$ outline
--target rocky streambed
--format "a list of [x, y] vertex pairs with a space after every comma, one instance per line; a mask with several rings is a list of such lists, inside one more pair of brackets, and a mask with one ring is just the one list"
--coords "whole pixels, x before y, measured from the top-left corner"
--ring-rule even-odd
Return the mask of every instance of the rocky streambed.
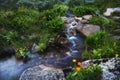
[[[56, 51], [56, 46], [50, 46], [50, 50], [46, 51], [46, 54], [44, 58], [37, 54], [37, 53], [28, 55], [30, 59], [28, 62], [24, 63], [23, 61], [18, 61], [13, 55], [13, 57], [1, 60], [0, 61], [0, 79], [3, 80], [12, 80], [16, 79], [25, 80], [65, 80], [65, 76], [63, 71], [68, 70], [66, 69], [71, 69], [72, 65], [73, 65], [72, 60], [74, 59], [78, 59], [76, 60], [81, 61], [81, 55], [85, 48], [84, 43], [85, 39], [88, 35], [93, 34], [99, 31], [100, 30], [100, 26], [91, 24], [89, 24], [89, 20], [92, 15], [88, 15], [81, 17], [76, 17], [73, 15], [70, 14], [66, 17], [62, 17], [63, 20], [65, 20], [65, 29], [61, 35], [58, 35], [54, 44], [58, 44], [62, 46], [59, 51]], [[83, 65], [83, 68], [88, 66], [92, 64], [98, 64], [102, 67], [103, 75], [102, 80], [113, 80], [120, 79], [119, 77], [119, 71], [120, 65], [119, 67], [120, 61], [119, 61], [120, 59], [112, 58], [114, 59], [100, 60], [90, 60], [83, 62], [82, 67]], [[108, 77], [110, 76], [114, 76], [112, 78]], [[112, 64], [113, 66], [110, 65]], [[117, 68], [115, 67], [118, 66]], [[116, 72], [117, 70], [118, 72]], [[97, 63], [98, 62], [100, 63]], [[111, 67], [113, 68], [110, 68]]]

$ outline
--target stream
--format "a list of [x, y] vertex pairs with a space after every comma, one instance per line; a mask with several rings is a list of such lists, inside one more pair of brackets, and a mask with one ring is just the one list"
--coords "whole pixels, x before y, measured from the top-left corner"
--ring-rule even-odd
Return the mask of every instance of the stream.
[[73, 16], [69, 15], [68, 17], [67, 15], [67, 22], [69, 22], [68, 26], [65, 30], [66, 34], [66, 37], [64, 37], [68, 40], [67, 44], [64, 45], [68, 47], [66, 48], [69, 49], [61, 54], [55, 54], [55, 52], [48, 52], [47, 56], [43, 58], [44, 57], [40, 57], [42, 56], [37, 54], [30, 54], [29, 56], [30, 60], [26, 63], [25, 63], [21, 61], [15, 60], [17, 59], [13, 56], [10, 58], [5, 59], [1, 60], [0, 61], [0, 80], [15, 80], [15, 79], [20, 77], [21, 73], [26, 69], [30, 67], [42, 64], [49, 66], [51, 66], [61, 68], [67, 68], [71, 66], [72, 66], [72, 60], [74, 59], [81, 60], [81, 55], [84, 50], [82, 49], [84, 45], [85, 37], [81, 35], [79, 35], [76, 31], [77, 23], [78, 22], [74, 20]]

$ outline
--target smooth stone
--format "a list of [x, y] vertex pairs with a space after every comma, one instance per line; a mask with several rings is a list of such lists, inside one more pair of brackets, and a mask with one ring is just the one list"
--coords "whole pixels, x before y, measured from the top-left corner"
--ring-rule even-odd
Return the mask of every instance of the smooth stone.
[[100, 26], [96, 25], [89, 24], [86, 24], [82, 25], [78, 25], [77, 30], [79, 32], [85, 35], [86, 36], [88, 36], [97, 32], [100, 31]]

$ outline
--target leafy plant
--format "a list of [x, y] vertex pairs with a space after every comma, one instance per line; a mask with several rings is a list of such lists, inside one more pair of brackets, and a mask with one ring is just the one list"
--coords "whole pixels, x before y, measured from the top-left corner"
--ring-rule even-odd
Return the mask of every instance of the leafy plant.
[[25, 49], [27, 48], [19, 48], [16, 53], [16, 57], [19, 58], [23, 57], [24, 58], [28, 56], [29, 54], [29, 52]]
[[91, 52], [86, 51], [82, 53], [82, 59], [89, 59], [93, 58], [93, 56]]
[[107, 17], [101, 16], [94, 16], [90, 19], [90, 23], [100, 25], [104, 27], [105, 30], [106, 28], [109, 32], [109, 30], [115, 28], [117, 23], [116, 24], [115, 20], [106, 18]]
[[85, 6], [75, 6], [72, 10], [73, 13], [77, 16], [81, 16], [89, 14], [95, 14], [95, 13], [97, 9], [95, 7]]
[[56, 32], [54, 33], [58, 32], [61, 32], [63, 30], [63, 26], [64, 22], [60, 17], [57, 17], [47, 23], [47, 25], [51, 32]]
[[100, 31], [96, 33], [96, 34], [88, 36], [85, 42], [86, 45], [92, 47], [92, 48], [96, 48], [101, 47], [104, 41], [104, 40], [106, 33], [105, 31]]
[[53, 7], [53, 5], [61, 3], [61, 1], [59, 0], [19, 0], [18, 3], [19, 5], [23, 5], [28, 6], [30, 7], [39, 9], [40, 11], [43, 10], [49, 9]]
[[78, 72], [74, 69], [73, 68], [73, 72], [68, 73], [67, 77], [65, 78], [68, 80], [91, 80], [89, 79], [94, 80], [101, 80], [101, 72], [102, 74], [101, 67], [97, 65], [95, 66], [91, 66], [87, 68], [83, 68]]
[[[102, 58], [115, 57], [113, 56], [117, 53], [119, 53], [119, 44], [116, 44], [119, 42], [117, 40], [112, 38], [105, 34], [107, 33], [105, 31], [101, 31], [93, 35], [88, 36], [86, 40], [86, 45], [90, 47], [92, 50], [93, 48], [93, 52], [86, 52], [89, 53], [92, 55], [92, 58]], [[84, 53], [84, 56], [89, 57], [89, 55], [85, 55]]]

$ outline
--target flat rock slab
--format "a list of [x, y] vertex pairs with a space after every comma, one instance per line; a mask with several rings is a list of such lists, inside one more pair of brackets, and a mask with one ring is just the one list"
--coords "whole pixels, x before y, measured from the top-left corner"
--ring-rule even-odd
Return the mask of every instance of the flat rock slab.
[[77, 30], [79, 32], [80, 32], [86, 36], [88, 36], [97, 32], [100, 31], [100, 26], [96, 25], [89, 24], [86, 24], [82, 25], [78, 25]]
[[62, 70], [61, 69], [51, 68], [53, 67], [48, 67], [44, 65], [38, 65], [40, 66], [36, 66], [31, 68], [26, 69], [22, 74], [20, 78], [20, 80], [66, 80], [64, 76], [64, 74]]

